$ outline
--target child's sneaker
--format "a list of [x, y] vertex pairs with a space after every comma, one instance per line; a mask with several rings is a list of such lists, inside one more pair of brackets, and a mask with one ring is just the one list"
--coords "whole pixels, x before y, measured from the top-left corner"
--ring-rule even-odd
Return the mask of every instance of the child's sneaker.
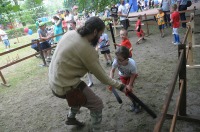
[[135, 110], [134, 111], [136, 114], [142, 111], [141, 110], [141, 109], [139, 105], [137, 105], [139, 104], [135, 105]]
[[111, 64], [109, 63], [108, 61], [106, 64], [107, 66]]
[[172, 41], [172, 44], [175, 44], [177, 42]]
[[181, 43], [179, 42], [175, 42], [174, 45], [179, 45]]
[[135, 105], [133, 104], [131, 105], [130, 106], [130, 111], [133, 112], [135, 111]]

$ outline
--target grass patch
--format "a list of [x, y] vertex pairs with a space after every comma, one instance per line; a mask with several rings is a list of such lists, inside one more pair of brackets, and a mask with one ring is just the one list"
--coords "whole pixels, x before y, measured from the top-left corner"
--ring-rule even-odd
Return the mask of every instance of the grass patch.
[[[28, 59], [13, 65], [6, 68], [1, 71], [4, 76], [7, 83], [11, 85], [11, 87], [2, 89], [3, 86], [0, 86], [1, 87], [0, 92], [4, 92], [4, 91], [9, 89], [13, 89], [17, 84], [25, 82], [27, 78], [36, 76], [37, 75], [41, 74], [41, 76], [45, 74], [43, 73], [47, 73], [48, 68], [39, 66], [39, 64], [43, 64], [42, 60], [35, 57], [33, 57]], [[14, 59], [18, 56], [20, 59], [27, 56], [32, 54], [35, 53], [35, 49], [34, 51], [30, 46], [13, 52], [2, 56], [0, 56], [0, 60], [1, 60], [0, 66], [6, 65], [6, 64], [10, 62], [7, 60], [11, 59], [10, 60]], [[19, 42], [20, 43], [14, 44], [14, 42], [17, 42], [17, 39], [11, 39], [9, 40], [11, 44], [11, 48], [16, 48], [22, 46], [31, 42], [31, 40], [37, 38], [37, 34], [36, 33], [32, 35], [28, 35], [18, 38]], [[0, 48], [0, 52], [4, 52], [5, 51], [3, 43], [1, 41]], [[3, 81], [1, 80], [0, 80], [1, 83]]]

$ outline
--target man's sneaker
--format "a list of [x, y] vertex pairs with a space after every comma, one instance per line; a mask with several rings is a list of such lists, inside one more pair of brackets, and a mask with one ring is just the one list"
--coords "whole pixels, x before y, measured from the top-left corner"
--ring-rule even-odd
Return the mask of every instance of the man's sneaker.
[[75, 118], [71, 118], [67, 117], [67, 121], [64, 123], [67, 125], [76, 125], [80, 127], [83, 127], [85, 124], [84, 123], [79, 121]]
[[177, 42], [172, 41], [172, 44], [175, 44]]

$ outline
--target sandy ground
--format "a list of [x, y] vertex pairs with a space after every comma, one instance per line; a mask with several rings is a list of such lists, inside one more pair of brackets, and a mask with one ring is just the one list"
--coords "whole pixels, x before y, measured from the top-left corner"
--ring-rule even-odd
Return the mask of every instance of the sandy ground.
[[[34, 132], [88, 132], [90, 119], [89, 112], [86, 108], [81, 108], [81, 112], [76, 116], [80, 120], [86, 122], [87, 125], [81, 129], [74, 126], [66, 126], [65, 123], [67, 112], [69, 108], [65, 100], [59, 99], [53, 96], [48, 86], [48, 68], [44, 69], [44, 74], [32, 77], [29, 77], [16, 86], [10, 86], [14, 89], [0, 93], [0, 132], [28, 132], [26, 131]], [[172, 44], [172, 40], [171, 29], [165, 29], [165, 37], [161, 38], [157, 27], [151, 27], [150, 32], [150, 36], [146, 37], [147, 40], [138, 45], [135, 44], [137, 38], [134, 32], [129, 32], [129, 37], [133, 47], [133, 57], [137, 64], [139, 76], [136, 81], [134, 87], [135, 94], [158, 115], [159, 115], [171, 81], [177, 62], [177, 56], [178, 54], [177, 47]], [[101, 97], [104, 103], [102, 127], [103, 131], [112, 132], [149, 132], [153, 131], [156, 120], [147, 114], [144, 110], [140, 113], [136, 114], [130, 111], [129, 105], [131, 104], [130, 100], [122, 93], [118, 92], [123, 101], [122, 105], [119, 105], [112, 93], [105, 88], [108, 87], [100, 82], [94, 77], [94, 85], [92, 88], [97, 95]], [[199, 93], [200, 95], [199, 87], [200, 69], [192, 69], [187, 71], [188, 84], [187, 99], [187, 114], [196, 115], [200, 114]], [[175, 132], [200, 132], [200, 126], [198, 123], [181, 121], [177, 121]], [[175, 104], [178, 88], [176, 88], [175, 93], [171, 101], [169, 112], [173, 112]], [[171, 120], [166, 120], [161, 131], [165, 132], [169, 131]], [[100, 62], [108, 74], [111, 67], [107, 67], [102, 55], [100, 55]], [[196, 52], [194, 62], [200, 64], [199, 53]], [[181, 40], [185, 32], [185, 29], [180, 29], [181, 33]], [[114, 47], [111, 45], [112, 56], [114, 57]], [[196, 39], [199, 43], [199, 34], [196, 34]], [[82, 78], [87, 82], [87, 77]], [[117, 38], [117, 42], [119, 42], [120, 38]]]

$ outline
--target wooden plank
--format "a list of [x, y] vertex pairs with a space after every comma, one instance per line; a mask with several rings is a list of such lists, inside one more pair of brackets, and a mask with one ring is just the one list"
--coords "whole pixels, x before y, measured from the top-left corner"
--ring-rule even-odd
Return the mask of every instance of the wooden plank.
[[[180, 81], [183, 80], [184, 80], [183, 91], [181, 100], [180, 105], [179, 114], [183, 116], [184, 115], [186, 115], [186, 89], [187, 85], [186, 78], [186, 45], [184, 44], [180, 44], [179, 46], [178, 44], [178, 49], [179, 51], [183, 50], [183, 60], [179, 74], [179, 90], [181, 86]], [[180, 52], [178, 53], [179, 55], [180, 57]]]
[[20, 59], [12, 62], [3, 66], [0, 67], [0, 71], [1, 70], [5, 68], [20, 62], [29, 58], [34, 57], [34, 56], [40, 54], [38, 53], [40, 52], [36, 53], [33, 54]]
[[[200, 46], [200, 45], [192, 45], [192, 48], [199, 48]], [[188, 48], [190, 46], [185, 46]]]
[[[146, 24], [146, 28], [147, 36], [149, 36], [149, 31], [148, 22], [146, 21], [145, 23]], [[145, 13], [144, 17], [145, 15], [145, 21], [146, 19], [147, 20], [147, 15]]]
[[200, 65], [187, 65], [185, 66], [189, 69], [196, 69], [200, 68]]
[[[200, 123], [200, 116], [196, 115], [189, 115], [187, 114], [186, 116], [182, 116], [178, 115], [177, 118], [178, 120], [182, 120], [190, 122]], [[167, 115], [166, 113], [166, 119], [172, 119], [173, 117], [173, 115], [168, 113]]]
[[[7, 51], [0, 53], [0, 56], [7, 54], [11, 52], [13, 52], [20, 49], [27, 47], [32, 45], [32, 43], [28, 43], [28, 44], [15, 48], [8, 51]], [[56, 35], [49, 38], [52, 38], [65, 34], [63, 33]], [[39, 42], [43, 42], [47, 40], [38, 40]]]
[[174, 132], [175, 127], [177, 119], [178, 112], [180, 104], [183, 91], [184, 80], [181, 80], [180, 83], [181, 83], [179, 95], [177, 98], [176, 107], [175, 105], [175, 110], [172, 121], [170, 129], [170, 132]]
[[4, 83], [0, 83], [4, 86], [9, 87], [11, 85], [7, 84], [7, 83], [1, 71], [0, 72], [0, 76], [3, 82]]

